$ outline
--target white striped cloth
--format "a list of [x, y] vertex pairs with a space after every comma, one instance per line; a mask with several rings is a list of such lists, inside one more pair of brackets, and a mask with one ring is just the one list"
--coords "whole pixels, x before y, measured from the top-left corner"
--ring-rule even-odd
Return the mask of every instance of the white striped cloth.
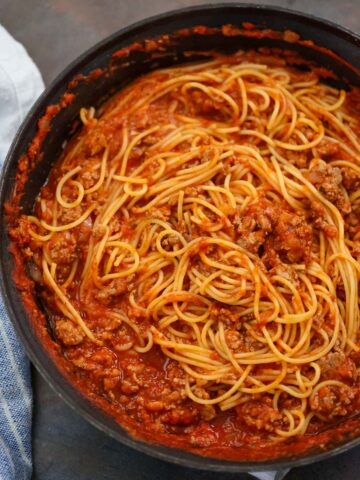
[[[0, 298], [0, 480], [26, 480], [31, 478], [32, 467], [31, 454], [31, 428], [32, 400], [30, 370], [29, 362], [8, 318], [3, 303]], [[42, 91], [44, 87], [41, 75], [21, 44], [15, 41], [4, 28], [0, 26], [0, 168], [1, 168], [12, 139], [30, 107]]]
[[[0, 298], [0, 480], [26, 480], [31, 478], [32, 469], [31, 454], [31, 428], [32, 398], [29, 362], [9, 320]], [[35, 99], [39, 96], [44, 87], [40, 73], [22, 45], [15, 41], [0, 24], [0, 168], [1, 168], [11, 142], [18, 128]], [[266, 471], [252, 474], [260, 480], [281, 480], [288, 471]]]

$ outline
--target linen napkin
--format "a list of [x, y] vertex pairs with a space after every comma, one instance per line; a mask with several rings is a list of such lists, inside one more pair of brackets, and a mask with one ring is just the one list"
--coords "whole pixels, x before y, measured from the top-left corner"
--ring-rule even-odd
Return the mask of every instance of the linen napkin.
[[[8, 318], [2, 299], [0, 297], [0, 480], [30, 480], [32, 470], [31, 451], [31, 431], [32, 397], [29, 362]], [[0, 24], [0, 171], [12, 140], [25, 115], [41, 92], [44, 87], [40, 73], [22, 45], [15, 41]], [[282, 480], [288, 471], [255, 472], [252, 475], [260, 480]]]
[[[2, 299], [0, 297], [0, 480], [25, 480], [30, 479], [32, 470], [31, 453], [31, 428], [32, 398], [29, 362], [8, 318]], [[7, 152], [14, 136], [25, 115], [44, 87], [41, 75], [21, 44], [15, 41], [4, 28], [0, 25], [0, 168], [1, 170]]]

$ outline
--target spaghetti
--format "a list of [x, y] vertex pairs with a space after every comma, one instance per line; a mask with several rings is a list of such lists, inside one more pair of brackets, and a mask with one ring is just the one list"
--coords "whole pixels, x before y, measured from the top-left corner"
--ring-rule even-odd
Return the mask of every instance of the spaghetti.
[[37, 199], [34, 215], [20, 217], [17, 232], [53, 320], [54, 330], [69, 361], [90, 378], [95, 390], [143, 422], [152, 419], [152, 432], [167, 431], [189, 437], [189, 442], [198, 447], [221, 441], [216, 437], [194, 435], [198, 428], [236, 418], [237, 429], [278, 441], [316, 431], [324, 424], [360, 410], [357, 370], [359, 355], [360, 153], [359, 124], [350, 107], [351, 95], [322, 83], [314, 72], [298, 72], [279, 59], [241, 52], [231, 56], [219, 56], [213, 61], [156, 71], [139, 79], [98, 110], [82, 108], [80, 115], [84, 127], [68, 146]]

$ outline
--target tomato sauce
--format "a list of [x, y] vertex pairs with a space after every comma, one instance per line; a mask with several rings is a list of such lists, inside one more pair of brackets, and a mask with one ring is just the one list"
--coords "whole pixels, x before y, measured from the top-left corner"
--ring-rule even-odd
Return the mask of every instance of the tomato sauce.
[[[240, 407], [224, 412], [217, 411], [215, 416], [212, 407], [195, 405], [192, 401], [182, 396], [181, 390], [184, 384], [184, 372], [158, 349], [153, 349], [146, 353], [139, 353], [135, 351], [121, 351], [121, 347], [134, 340], [133, 333], [126, 325], [109, 325], [106, 321], [106, 309], [97, 302], [93, 301], [91, 314], [86, 318], [88, 327], [95, 331], [103, 329], [103, 346], [96, 345], [53, 312], [49, 318], [41, 311], [36, 300], [35, 283], [25, 272], [23, 248], [27, 241], [18, 229], [19, 205], [29, 173], [34, 167], [39, 156], [44, 138], [51, 133], [51, 120], [74, 99], [74, 93], [66, 93], [58, 105], [49, 107], [39, 123], [39, 132], [29, 147], [27, 155], [20, 159], [12, 201], [5, 206], [12, 240], [10, 247], [15, 263], [14, 279], [39, 340], [45, 347], [63, 375], [96, 406], [107, 412], [137, 438], [185, 450], [205, 456], [244, 461], [261, 461], [297, 457], [311, 452], [317, 453], [347, 440], [354, 438], [360, 434], [360, 423], [356, 417], [348, 418], [338, 425], [330, 425], [319, 420], [314, 422], [306, 435], [282, 441], [275, 440], [265, 429], [257, 428], [257, 422], [263, 420], [266, 424], [267, 402], [259, 406], [255, 401], [250, 412]], [[219, 31], [205, 27], [197, 27], [193, 29], [180, 31], [175, 35], [136, 43], [115, 53], [114, 58], [128, 57], [133, 51], [160, 52], [179, 36], [194, 34], [209, 35]], [[273, 38], [308, 45], [295, 34], [256, 30], [252, 24], [246, 22], [241, 30], [231, 26], [223, 26], [222, 33], [227, 36], [241, 35], [259, 38]], [[310, 234], [306, 227], [296, 233], [300, 239], [296, 246], [301, 255], [306, 255]], [[116, 122], [105, 132], [108, 138], [113, 138], [114, 151], [120, 148]], [[91, 216], [88, 230], [78, 228], [76, 243], [85, 245], [91, 231]], [[96, 78], [104, 73], [98, 69], [91, 73], [88, 79], [79, 76], [69, 84], [69, 90], [74, 89], [79, 82]], [[56, 166], [42, 192], [53, 191], [58, 171]], [[77, 288], [79, 279], [75, 278], [71, 294], [75, 307], [77, 300]], [[292, 52], [287, 54], [288, 63], [298, 64], [300, 59]], [[287, 232], [279, 225], [279, 235], [283, 244], [288, 241]], [[324, 69], [318, 69], [316, 73], [323, 76], [334, 75]], [[290, 213], [282, 211], [284, 219], [282, 225], [286, 225]], [[137, 324], [141, 330], [149, 327], [143, 320]], [[52, 299], [43, 291], [41, 294], [51, 306]], [[123, 225], [130, 237], [132, 233], [131, 226]], [[273, 51], [266, 49], [265, 54], [276, 56]], [[133, 307], [132, 313], [135, 319], [138, 313]], [[127, 288], [121, 284], [117, 284], [118, 289]], [[71, 244], [67, 253], [72, 255]], [[261, 210], [268, 205], [260, 204]]]

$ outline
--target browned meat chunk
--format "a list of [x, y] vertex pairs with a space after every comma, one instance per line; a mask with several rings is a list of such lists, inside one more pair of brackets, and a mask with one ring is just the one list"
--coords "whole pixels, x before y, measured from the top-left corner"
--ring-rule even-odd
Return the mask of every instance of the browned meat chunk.
[[169, 206], [165, 206], [161, 207], [151, 207], [147, 212], [148, 217], [150, 218], [159, 219], [165, 221], [166, 221], [170, 218], [171, 212], [171, 207]]
[[349, 193], [354, 192], [360, 189], [360, 175], [352, 168], [347, 167], [343, 167], [341, 170], [342, 176], [342, 181], [343, 185], [345, 188]]
[[293, 151], [285, 149], [279, 148], [278, 150], [280, 154], [284, 157], [291, 163], [299, 168], [306, 168], [309, 163], [311, 159], [310, 151], [307, 150], [303, 151]]
[[278, 411], [274, 409], [264, 401], [252, 400], [236, 407], [236, 412], [238, 417], [245, 425], [254, 430], [272, 432], [281, 426], [281, 415]]
[[194, 429], [191, 435], [190, 440], [191, 445], [198, 447], [208, 447], [213, 444], [217, 441], [217, 433], [210, 428], [212, 427], [202, 424], [204, 425], [200, 425]]
[[100, 123], [99, 121], [100, 128], [94, 128], [90, 130], [86, 138], [85, 143], [86, 152], [91, 156], [95, 155], [104, 150], [107, 145], [107, 140], [105, 134], [102, 132]]
[[315, 227], [324, 232], [327, 237], [334, 238], [337, 234], [337, 230], [335, 225], [328, 223], [325, 219], [325, 212], [324, 208], [321, 203], [317, 201], [313, 201], [311, 204], [310, 209], [311, 214], [310, 215], [313, 220], [313, 223]]
[[249, 206], [244, 217], [235, 216], [235, 223], [237, 223], [239, 232], [244, 230], [247, 231], [251, 231], [258, 230], [263, 231], [267, 235], [272, 231], [273, 225], [273, 220], [276, 216], [273, 211], [274, 207], [267, 200], [261, 200], [256, 202]]
[[110, 303], [114, 298], [130, 291], [134, 288], [133, 279], [136, 277], [133, 275], [128, 276], [130, 277], [124, 278], [116, 279], [110, 282], [110, 284], [106, 286], [99, 290], [95, 297], [102, 303], [106, 305]]
[[308, 179], [317, 189], [321, 193], [331, 202], [337, 207], [342, 214], [350, 213], [351, 207], [348, 201], [347, 201], [341, 188], [342, 178], [341, 170], [336, 167], [332, 167], [323, 161], [319, 161], [317, 165], [310, 169], [308, 173]]
[[212, 405], [203, 405], [199, 407], [201, 420], [202, 419], [208, 422], [216, 417], [216, 410], [214, 406]]
[[132, 381], [126, 380], [122, 381], [121, 390], [125, 395], [133, 394], [137, 393], [140, 389], [139, 385], [136, 383]]
[[341, 152], [341, 148], [338, 142], [330, 141], [326, 139], [324, 139], [317, 145], [316, 150], [317, 154], [322, 158], [326, 158], [326, 159], [330, 157], [339, 156], [340, 152]]
[[81, 328], [76, 324], [72, 321], [68, 319], [61, 319], [56, 322], [55, 331], [58, 338], [64, 345], [68, 346], [72, 346], [80, 344], [83, 340], [85, 335]]
[[240, 350], [243, 345], [243, 339], [239, 332], [235, 330], [226, 330], [225, 333], [225, 339], [228, 346], [231, 350]]
[[224, 112], [227, 112], [223, 99], [211, 97], [203, 92], [196, 89], [188, 91], [190, 92], [189, 96], [191, 97], [191, 103], [190, 103], [193, 113], [214, 119], [224, 120]]
[[94, 186], [98, 180], [100, 176], [100, 170], [93, 167], [99, 164], [102, 160], [101, 156], [99, 157], [94, 157], [90, 160], [84, 162], [82, 170], [79, 175], [79, 179], [85, 189], [88, 189]]
[[64, 209], [59, 218], [61, 223], [61, 224], [65, 225], [73, 222], [77, 220], [82, 214], [82, 210], [80, 206], [76, 206], [78, 207], [68, 209]]
[[102, 347], [89, 354], [89, 351], [86, 351], [85, 354], [76, 355], [73, 357], [69, 357], [74, 365], [85, 370], [90, 371], [96, 371], [98, 376], [99, 375], [103, 376], [105, 372], [111, 374], [111, 376], [118, 376], [120, 373], [119, 369], [115, 368], [117, 359], [115, 354], [111, 351], [104, 347]]
[[347, 386], [341, 387], [331, 385], [322, 387], [310, 400], [310, 406], [313, 411], [325, 417], [330, 420], [340, 416], [345, 416], [350, 413], [352, 409], [351, 405], [356, 396], [356, 392]]
[[360, 366], [360, 351], [358, 352], [352, 351], [350, 355], [350, 357], [354, 362], [356, 367], [359, 368]]
[[357, 374], [356, 366], [353, 360], [345, 355], [343, 352], [329, 352], [326, 356], [319, 360], [318, 364], [321, 368], [322, 379], [333, 379], [341, 381], [351, 381], [356, 380]]
[[179, 409], [174, 409], [168, 412], [161, 416], [162, 423], [167, 423], [171, 425], [176, 425], [183, 426], [190, 425], [196, 422], [198, 417], [198, 412], [196, 409], [184, 408], [177, 408]]
[[231, 326], [238, 325], [240, 317], [238, 309], [235, 307], [225, 307], [220, 304], [213, 303], [210, 308], [210, 317], [213, 318], [219, 322], [223, 322], [226, 325]]
[[273, 247], [280, 256], [283, 261], [293, 263], [304, 261], [309, 254], [311, 249], [312, 239], [312, 229], [310, 225], [306, 223], [305, 219], [293, 213], [284, 210], [280, 212], [275, 224], [274, 233], [272, 240]]
[[119, 384], [120, 380], [120, 376], [115, 376], [113, 377], [108, 377], [104, 378], [103, 383], [105, 392], [110, 392]]
[[301, 216], [287, 206], [283, 205], [275, 205], [264, 199], [251, 204], [243, 217], [235, 215], [233, 219], [233, 224], [239, 234], [239, 243], [246, 248], [255, 253], [263, 245], [265, 253], [270, 249], [275, 251], [280, 257], [283, 262], [292, 263], [297, 263], [305, 260], [310, 253], [312, 241], [312, 229], [303, 216]]
[[164, 401], [158, 400], [147, 400], [144, 405], [145, 409], [149, 411], [150, 412], [159, 412], [165, 409], [165, 405]]
[[238, 240], [238, 244], [243, 248], [248, 251], [252, 253], [257, 253], [259, 249], [263, 244], [265, 240], [265, 236], [263, 231], [256, 231], [254, 232], [241, 232]]
[[73, 262], [78, 256], [78, 251], [76, 242], [74, 238], [67, 232], [60, 232], [55, 234], [48, 242], [48, 248], [51, 258], [53, 262], [59, 265], [66, 265]]
[[[16, 239], [17, 242], [19, 246], [28, 246], [31, 241], [31, 236], [29, 232], [30, 227], [30, 223], [26, 215], [21, 215], [18, 221], [17, 227], [11, 229], [10, 232], [11, 236]], [[32, 229], [36, 231], [33, 226]]]
[[167, 366], [166, 371], [166, 378], [174, 388], [183, 387], [185, 384], [186, 380], [186, 376], [184, 371], [178, 364], [173, 361], [170, 361]]
[[102, 367], [103, 368], [109, 368], [114, 365], [113, 364], [116, 357], [116, 355], [111, 351], [107, 348], [103, 347], [104, 348], [97, 349], [91, 356], [91, 360]]

